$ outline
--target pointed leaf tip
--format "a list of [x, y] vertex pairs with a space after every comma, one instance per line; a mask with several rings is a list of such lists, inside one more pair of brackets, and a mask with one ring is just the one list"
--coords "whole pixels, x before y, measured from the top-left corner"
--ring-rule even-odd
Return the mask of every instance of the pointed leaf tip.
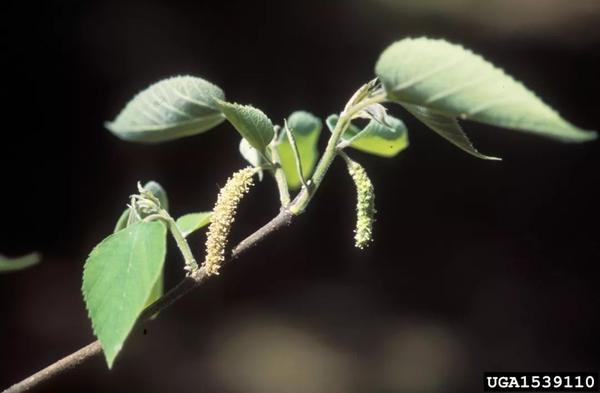
[[402, 104], [416, 105], [427, 108], [449, 117], [471, 120], [506, 128], [528, 132], [566, 142], [584, 142], [596, 139], [596, 133], [573, 126], [522, 84], [480, 56], [467, 49], [444, 40], [424, 38], [408, 38], [396, 42], [383, 51], [375, 67], [376, 74], [383, 83], [389, 99]]
[[249, 105], [243, 105], [235, 103], [231, 103], [221, 100], [216, 100], [218, 106], [228, 120], [245, 140], [247, 140], [249, 144], [263, 154], [266, 148], [273, 139], [274, 135], [273, 125], [271, 121], [261, 110]]
[[142, 221], [131, 225], [109, 236], [94, 248], [87, 259], [84, 268], [82, 291], [94, 332], [101, 343], [108, 367], [111, 368], [124, 343], [144, 308], [162, 271], [166, 249], [166, 226], [160, 222], [146, 222]]

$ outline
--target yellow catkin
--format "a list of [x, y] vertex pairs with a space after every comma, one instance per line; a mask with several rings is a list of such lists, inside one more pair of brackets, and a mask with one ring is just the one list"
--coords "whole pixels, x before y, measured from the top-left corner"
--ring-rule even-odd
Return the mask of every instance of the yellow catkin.
[[351, 160], [347, 160], [349, 174], [352, 178], [355, 184], [357, 191], [357, 203], [356, 207], [357, 215], [357, 219], [354, 239], [356, 248], [363, 249], [368, 246], [372, 239], [372, 227], [374, 220], [374, 216], [376, 212], [375, 207], [375, 198], [374, 187], [365, 170], [361, 165]]
[[256, 168], [248, 167], [235, 173], [230, 177], [225, 185], [219, 192], [208, 231], [206, 243], [206, 255], [205, 260], [202, 266], [208, 275], [215, 275], [219, 274], [219, 269], [225, 258], [225, 252], [231, 227], [234, 221], [238, 205], [241, 200], [253, 184], [253, 176], [256, 172]]

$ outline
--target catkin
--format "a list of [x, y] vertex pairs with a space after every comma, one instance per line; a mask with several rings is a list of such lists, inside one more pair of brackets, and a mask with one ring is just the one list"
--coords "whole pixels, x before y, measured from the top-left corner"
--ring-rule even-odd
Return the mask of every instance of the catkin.
[[374, 216], [376, 212], [375, 207], [375, 198], [374, 187], [365, 170], [360, 164], [348, 159], [347, 162], [349, 173], [355, 184], [357, 192], [357, 203], [356, 207], [357, 217], [356, 227], [354, 232], [355, 246], [361, 249], [367, 247], [372, 240], [372, 227], [374, 220]]
[[208, 231], [206, 243], [206, 255], [205, 260], [202, 266], [208, 275], [218, 275], [220, 267], [225, 259], [225, 252], [231, 227], [234, 221], [238, 205], [253, 184], [253, 176], [256, 172], [256, 168], [248, 167], [233, 174], [228, 180], [225, 185], [219, 192]]

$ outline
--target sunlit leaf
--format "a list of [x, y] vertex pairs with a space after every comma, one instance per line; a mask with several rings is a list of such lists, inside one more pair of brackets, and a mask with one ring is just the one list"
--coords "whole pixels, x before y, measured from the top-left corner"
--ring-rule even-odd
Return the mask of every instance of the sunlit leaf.
[[[153, 181], [149, 181], [142, 187], [146, 190], [151, 192], [159, 201], [162, 208], [168, 211], [169, 203], [167, 194], [163, 187], [157, 182]], [[140, 218], [131, 214], [131, 208], [126, 208], [119, 218], [113, 232], [117, 232], [128, 226], [138, 222], [146, 216], [143, 213]], [[156, 282], [154, 285], [150, 295], [145, 306], [152, 304], [162, 296], [164, 292], [164, 273], [163, 269]]]
[[[401, 120], [387, 114], [386, 121], [391, 127], [386, 126], [375, 120], [372, 120], [362, 129], [353, 124], [348, 127], [342, 138], [345, 141], [351, 141], [350, 146], [351, 147], [364, 152], [383, 157], [392, 157], [408, 147], [409, 143], [407, 130], [404, 124]], [[330, 115], [326, 121], [330, 130], [333, 130], [339, 118], [338, 115]]]
[[583, 130], [574, 126], [566, 121], [556, 112], [520, 83], [478, 55], [457, 45], [451, 44], [445, 41], [425, 38], [399, 40], [387, 48], [381, 55], [376, 66], [376, 73], [385, 87], [388, 98], [401, 104], [412, 104], [434, 110], [446, 116], [471, 120], [502, 127], [529, 132], [567, 142], [582, 142], [596, 138], [596, 133]]
[[197, 213], [192, 213], [179, 217], [176, 221], [177, 226], [185, 238], [189, 235], [197, 230], [202, 228], [210, 224], [210, 220], [213, 212], [199, 212]]
[[273, 140], [274, 132], [272, 121], [262, 112], [258, 109], [248, 105], [243, 105], [222, 101], [218, 101], [218, 105], [228, 120], [240, 134], [244, 138], [255, 148], [260, 152], [264, 152], [269, 143]]
[[0, 254], [0, 273], [7, 273], [15, 271], [22, 270], [35, 265], [39, 263], [41, 259], [41, 254], [34, 252], [29, 254], [18, 257], [14, 257], [12, 258], [4, 256]]
[[213, 84], [201, 78], [189, 76], [179, 76], [160, 81], [152, 85], [138, 94], [130, 101], [113, 122], [107, 122], [106, 127], [114, 134], [122, 139], [140, 142], [161, 142], [201, 133], [213, 128], [225, 119], [215, 102], [216, 99], [221, 100], [225, 98], [223, 91]]
[[[322, 126], [321, 120], [309, 112], [301, 111], [296, 111], [289, 116], [287, 120], [288, 126], [294, 137], [297, 146], [302, 168], [302, 172], [305, 179], [309, 178], [313, 171], [318, 158], [318, 154], [317, 145]], [[296, 160], [289, 140], [284, 129], [280, 133], [277, 147], [280, 158], [282, 168], [285, 174], [288, 184], [291, 189], [296, 189], [300, 187], [301, 183], [296, 166]]]
[[[265, 160], [259, 151], [250, 145], [248, 141], [244, 138], [242, 138], [239, 147], [239, 151], [243, 158], [254, 167], [258, 167], [263, 164]], [[263, 171], [259, 169], [257, 174], [260, 181], [263, 177]]]
[[163, 267], [166, 249], [166, 226], [160, 222], [147, 222], [141, 221], [109, 236], [93, 249], [85, 263], [82, 289], [86, 306], [95, 334], [101, 342], [107, 363], [110, 368], [150, 297]]

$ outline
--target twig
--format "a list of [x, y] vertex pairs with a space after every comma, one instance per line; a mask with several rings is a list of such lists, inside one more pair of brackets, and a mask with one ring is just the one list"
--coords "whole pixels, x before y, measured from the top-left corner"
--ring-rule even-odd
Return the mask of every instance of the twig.
[[[28, 391], [36, 386], [81, 364], [102, 352], [101, 343], [97, 340], [65, 357], [6, 389], [3, 393], [18, 393]], [[153, 315], [167, 308], [201, 284], [207, 277], [205, 270], [201, 268], [182, 280], [174, 287], [143, 311], [140, 317], [140, 322], [145, 322]], [[253, 247], [264, 238], [285, 226], [289, 225], [293, 216], [287, 210], [282, 210], [277, 216], [238, 244], [233, 250], [229, 260], [237, 258], [243, 252]]]
[[[326, 148], [314, 171], [309, 187], [304, 187], [289, 206], [285, 193], [282, 199], [282, 208], [279, 214], [266, 224], [238, 244], [233, 250], [229, 260], [234, 259], [247, 250], [253, 247], [270, 234], [290, 224], [293, 217], [302, 213], [314, 195], [334, 159], [339, 153], [337, 146], [339, 141], [354, 115], [373, 103], [379, 103], [385, 101], [385, 94], [381, 93], [356, 101], [355, 96], [350, 100], [341, 114], [329, 140]], [[70, 369], [82, 363], [101, 352], [100, 342], [96, 341], [70, 355], [69, 355], [38, 372], [6, 389], [3, 393], [18, 393], [28, 391], [45, 381]], [[204, 281], [208, 276], [202, 267], [180, 282], [168, 292], [144, 310], [139, 318], [140, 322], [144, 322], [157, 313], [169, 307]], [[285, 177], [282, 181], [277, 180], [280, 190], [285, 184]], [[283, 175], [280, 167], [279, 172]]]
[[41, 383], [53, 377], [79, 365], [94, 356], [101, 353], [102, 349], [99, 341], [95, 341], [90, 344], [65, 357], [14, 385], [4, 391], [5, 393], [10, 392], [22, 392], [27, 391]]

